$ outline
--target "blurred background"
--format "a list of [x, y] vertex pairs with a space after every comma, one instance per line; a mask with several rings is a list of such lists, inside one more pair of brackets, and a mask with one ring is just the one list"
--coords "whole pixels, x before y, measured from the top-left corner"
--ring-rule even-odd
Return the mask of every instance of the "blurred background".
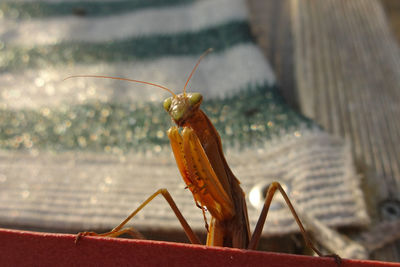
[[[158, 83], [179, 92], [199, 55], [211, 46], [216, 51], [204, 59], [188, 87], [204, 94], [204, 109], [220, 133], [229, 162], [248, 196], [250, 223], [253, 228], [257, 219], [265, 190], [272, 180], [280, 180], [302, 214], [339, 232], [357, 243], [370, 259], [400, 261], [399, 225], [400, 213], [400, 127], [399, 123], [400, 105], [399, 0], [327, 0], [321, 1], [283, 0], [235, 0], [197, 1], [193, 0], [149, 1], [47, 1], [1, 1], [0, 8], [0, 227], [55, 232], [106, 231], [117, 224], [147, 197], [159, 188], [167, 187], [192, 226], [204, 238], [205, 234], [202, 216], [182, 182], [171, 154], [165, 132], [172, 124], [160, 105], [168, 93], [155, 88], [108, 80], [86, 79], [62, 80], [71, 75], [94, 74], [126, 77]], [[264, 229], [261, 249], [298, 253], [306, 253], [297, 228], [281, 198], [277, 197]], [[149, 239], [188, 242], [164, 200], [156, 199], [131, 223]], [[321, 237], [340, 249], [340, 234], [329, 232], [331, 238]]]

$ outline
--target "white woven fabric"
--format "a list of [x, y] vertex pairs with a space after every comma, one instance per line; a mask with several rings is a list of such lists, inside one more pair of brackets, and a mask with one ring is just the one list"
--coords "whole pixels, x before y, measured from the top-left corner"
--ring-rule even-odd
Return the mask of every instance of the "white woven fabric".
[[[0, 202], [0, 221], [7, 226], [34, 226], [51, 229], [66, 229], [71, 231], [112, 228], [157, 189], [166, 187], [173, 196], [182, 212], [194, 229], [203, 230], [204, 224], [201, 212], [194, 204], [193, 199], [181, 179], [171, 153], [165, 152], [158, 155], [149, 155], [125, 154], [120, 156], [70, 152], [57, 154], [49, 153], [30, 154], [18, 152], [11, 153], [3, 151], [1, 155], [0, 176], [1, 187]], [[238, 153], [228, 153], [228, 160], [248, 196], [251, 190], [258, 185], [265, 185], [274, 180], [280, 181], [286, 188], [289, 195], [305, 211], [330, 226], [339, 226], [348, 225], [359, 226], [368, 223], [358, 179], [354, 172], [348, 145], [318, 130], [302, 132], [300, 136], [288, 136], [271, 142], [255, 150], [242, 151]], [[159, 196], [131, 222], [137, 229], [148, 230], [164, 229], [171, 230], [181, 229], [179, 223], [165, 201]], [[277, 194], [275, 198], [264, 230], [265, 234], [281, 234], [299, 231], [289, 210]], [[259, 207], [247, 197], [251, 227], [254, 227], [260, 212]]]

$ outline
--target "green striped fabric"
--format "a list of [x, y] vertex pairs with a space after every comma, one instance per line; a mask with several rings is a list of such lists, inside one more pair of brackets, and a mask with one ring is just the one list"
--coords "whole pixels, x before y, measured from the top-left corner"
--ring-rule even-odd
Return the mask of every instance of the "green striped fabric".
[[191, 55], [198, 55], [211, 47], [217, 52], [223, 51], [236, 45], [248, 43], [252, 41], [248, 23], [244, 21], [233, 21], [228, 23], [205, 29], [195, 32], [183, 32], [172, 35], [168, 35], [158, 34], [150, 36], [140, 36], [109, 42], [95, 43], [91, 43], [79, 41], [71, 42], [67, 41], [51, 45], [43, 45], [31, 47], [25, 47], [10, 45], [3, 48], [3, 52], [5, 57], [0, 67], [0, 71], [8, 71], [18, 69], [27, 68], [42, 67], [52, 65], [62, 65], [66, 63], [73, 64], [81, 63], [86, 64], [97, 64], [101, 62], [105, 62], [110, 63], [115, 62], [141, 60], [150, 60], [156, 58], [168, 56]]
[[[12, 227], [24, 227], [54, 231], [107, 230], [119, 223], [129, 212], [148, 196], [161, 187], [167, 187], [194, 229], [203, 229], [203, 218], [180, 178], [169, 147], [165, 131], [173, 124], [161, 106], [168, 93], [158, 88], [119, 81], [88, 78], [63, 79], [71, 75], [109, 75], [142, 80], [164, 85], [177, 93], [181, 91], [192, 68], [201, 54], [210, 47], [215, 49], [201, 63], [189, 84], [188, 90], [202, 93], [204, 97], [203, 109], [210, 117], [221, 136], [228, 161], [239, 178], [248, 198], [250, 225], [254, 226], [259, 214], [261, 197], [257, 197], [257, 188], [264, 189], [273, 179], [282, 182], [293, 200], [301, 209], [310, 211], [310, 215], [331, 226], [363, 225], [368, 221], [359, 187], [359, 179], [353, 168], [349, 146], [341, 139], [328, 135], [313, 122], [289, 108], [281, 97], [273, 73], [251, 35], [246, 6], [243, 0], [203, 0], [135, 1], [54, 2], [50, 1], [0, 2], [0, 157], [0, 225]], [[153, 230], [179, 231], [179, 224], [162, 199], [157, 199], [132, 222], [138, 230]], [[268, 224], [264, 233], [280, 234], [297, 231], [297, 226], [278, 197], [271, 213], [273, 223]]]
[[[8, 131], [1, 131], [0, 142], [1, 147], [8, 149], [18, 149], [35, 148], [62, 151], [67, 150], [82, 149], [96, 151], [103, 151], [110, 147], [117, 147], [124, 151], [154, 149], [155, 146], [169, 146], [169, 142], [165, 132], [171, 125], [169, 117], [159, 103], [138, 104], [124, 103], [91, 102], [86, 104], [72, 106], [68, 107], [37, 110], [15, 110], [5, 109], [1, 114], [2, 127]], [[225, 146], [237, 145], [243, 148], [263, 143], [278, 135], [283, 131], [287, 132], [304, 127], [312, 127], [313, 123], [302, 116], [287, 108], [275, 89], [265, 84], [247, 88], [235, 95], [222, 99], [213, 99], [206, 101], [203, 105], [203, 109], [211, 118], [220, 135]]]
[[43, 2], [39, 1], [31, 2], [4, 2], [0, 4], [0, 10], [5, 18], [19, 18], [23, 19], [38, 18], [69, 16], [72, 14], [84, 16], [106, 16], [115, 15], [123, 13], [126, 13], [145, 8], [159, 8], [183, 4], [189, 4], [194, 2], [194, 0], [171, 0], [167, 1], [163, 0], [148, 0], [144, 1], [138, 0], [133, 0], [129, 1], [121, 1], [107, 2], [103, 1], [99, 2], [74, 1], [70, 2]]

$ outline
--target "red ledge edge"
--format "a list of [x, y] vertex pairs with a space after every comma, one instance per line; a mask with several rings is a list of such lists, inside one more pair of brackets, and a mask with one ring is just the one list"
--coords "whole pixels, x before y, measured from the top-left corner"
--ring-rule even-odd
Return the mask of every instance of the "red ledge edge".
[[[76, 235], [43, 233], [4, 229], [0, 229], [0, 266], [7, 266], [167, 266], [238, 266], [267, 266], [276, 267], [299, 266], [319, 267], [326, 266], [337, 266], [333, 258], [304, 256], [226, 248], [214, 247], [157, 241], [124, 239], [118, 238], [82, 237], [77, 244], [73, 243]], [[395, 266], [400, 267], [400, 263], [395, 263], [360, 260], [350, 260], [344, 259], [341, 266], [346, 267], [360, 266], [364, 267], [371, 266]]]

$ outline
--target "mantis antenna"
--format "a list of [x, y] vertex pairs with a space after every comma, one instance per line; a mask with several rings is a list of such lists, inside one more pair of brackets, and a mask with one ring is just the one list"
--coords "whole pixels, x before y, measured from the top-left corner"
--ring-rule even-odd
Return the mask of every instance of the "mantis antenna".
[[62, 80], [64, 81], [71, 78], [99, 78], [112, 79], [125, 81], [132, 82], [140, 83], [153, 86], [158, 87], [169, 92], [170, 93], [174, 96], [176, 96], [176, 95], [173, 91], [168, 88], [164, 86], [149, 82], [138, 80], [129, 79], [125, 78], [109, 76], [93, 75], [72, 75], [74, 76], [70, 76]]
[[[140, 83], [157, 87], [167, 91], [175, 97], [176, 95], [173, 91], [166, 87], [161, 85], [149, 82], [138, 80], [130, 79], [119, 77], [108, 76], [96, 75], [74, 75], [68, 77], [62, 80], [64, 81], [71, 78], [101, 78], [119, 80]], [[200, 63], [203, 58], [209, 53], [213, 51], [213, 49], [209, 48], [201, 55], [192, 71], [189, 76], [184, 86], [183, 90], [183, 94], [186, 95], [186, 89], [189, 82]]]
[[187, 80], [183, 89], [183, 94], [186, 95], [186, 88], [190, 80], [197, 68], [202, 59], [208, 54], [213, 51], [213, 48], [210, 48], [208, 49], [201, 55], [192, 71], [189, 76]]

